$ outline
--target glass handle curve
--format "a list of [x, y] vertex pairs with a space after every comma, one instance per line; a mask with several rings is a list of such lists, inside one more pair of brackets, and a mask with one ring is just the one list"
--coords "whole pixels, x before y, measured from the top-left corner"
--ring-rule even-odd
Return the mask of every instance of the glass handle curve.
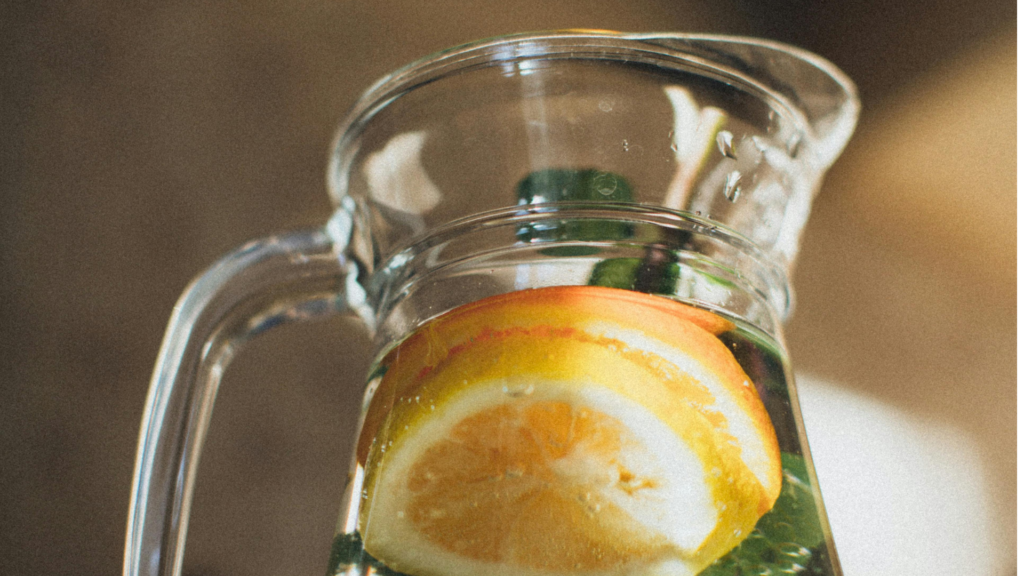
[[330, 235], [322, 229], [265, 238], [249, 243], [224, 257], [191, 283], [177, 302], [158, 356], [142, 419], [128, 519], [123, 575], [128, 576], [180, 576], [192, 494], [199, 456], [222, 373], [239, 345], [276, 325], [362, 311], [363, 293], [356, 281], [358, 266], [339, 252]]

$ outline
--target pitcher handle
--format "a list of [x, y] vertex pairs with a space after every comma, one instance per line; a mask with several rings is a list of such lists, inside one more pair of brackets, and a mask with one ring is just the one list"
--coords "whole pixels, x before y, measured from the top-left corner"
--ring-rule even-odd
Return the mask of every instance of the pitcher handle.
[[193, 281], [177, 302], [158, 356], [142, 419], [128, 519], [123, 576], [180, 576], [195, 474], [221, 376], [241, 343], [271, 328], [294, 321], [328, 317], [354, 311], [361, 312], [362, 290], [356, 282], [357, 265], [340, 253], [328, 230], [315, 230], [270, 237], [249, 243], [226, 256]]

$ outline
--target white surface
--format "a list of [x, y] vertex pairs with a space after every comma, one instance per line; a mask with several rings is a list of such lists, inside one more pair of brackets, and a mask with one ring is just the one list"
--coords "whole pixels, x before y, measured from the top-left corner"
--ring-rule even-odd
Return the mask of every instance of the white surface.
[[924, 420], [867, 397], [807, 375], [797, 375], [798, 392], [812, 455], [845, 576], [996, 575], [1004, 563], [997, 555], [988, 498], [977, 448], [969, 437], [950, 426]]

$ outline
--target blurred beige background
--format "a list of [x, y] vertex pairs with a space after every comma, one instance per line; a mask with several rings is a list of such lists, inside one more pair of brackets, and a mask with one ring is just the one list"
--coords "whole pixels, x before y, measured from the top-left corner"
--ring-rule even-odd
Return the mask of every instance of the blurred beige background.
[[[787, 334], [800, 376], [850, 395], [848, 406], [885, 407], [972, 452], [968, 473], [983, 482], [962, 500], [988, 506], [979, 512], [993, 547], [984, 573], [1016, 573], [1016, 5], [1008, 0], [975, 3], [873, 0], [824, 3], [753, 0], [507, 1], [501, 3], [382, 1], [221, 2], [10, 2], [0, 4], [0, 448], [0, 575], [114, 574], [120, 566], [137, 430], [152, 365], [174, 301], [190, 279], [231, 247], [272, 232], [321, 224], [331, 211], [322, 181], [327, 149], [337, 120], [371, 81], [411, 59], [457, 43], [502, 33], [568, 27], [737, 33], [787, 41], [823, 54], [850, 74], [863, 92], [864, 120], [848, 151], [830, 175], [812, 214], [795, 280], [799, 304]], [[344, 395], [359, 385], [366, 343], [343, 321], [271, 333], [242, 352], [225, 379], [200, 473], [186, 564], [189, 576], [322, 574], [342, 488], [354, 408]], [[940, 519], [913, 538], [942, 540], [947, 528]], [[826, 393], [814, 405], [838, 407]], [[851, 469], [845, 478], [864, 478], [872, 473]]]

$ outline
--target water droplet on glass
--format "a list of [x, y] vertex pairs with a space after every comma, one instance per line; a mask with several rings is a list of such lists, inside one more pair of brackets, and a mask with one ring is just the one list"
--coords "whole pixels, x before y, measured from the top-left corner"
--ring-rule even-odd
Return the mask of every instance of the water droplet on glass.
[[624, 139], [622, 142], [623, 151], [626, 152], [630, 151], [629, 150], [629, 141]]
[[719, 132], [716, 137], [716, 141], [719, 151], [725, 156], [732, 159], [736, 159], [737, 158], [733, 144], [733, 133], [724, 130]]
[[726, 178], [725, 185], [723, 189], [723, 193], [727, 200], [734, 203], [739, 199], [741, 193], [741, 189], [739, 185], [741, 178], [741, 173], [738, 171], [732, 171]]
[[603, 112], [611, 112], [613, 108], [611, 102], [603, 100], [598, 105], [599, 109]]
[[786, 143], [786, 150], [791, 158], [796, 158], [799, 151], [800, 146], [802, 143], [802, 134], [798, 133], [794, 133]]

